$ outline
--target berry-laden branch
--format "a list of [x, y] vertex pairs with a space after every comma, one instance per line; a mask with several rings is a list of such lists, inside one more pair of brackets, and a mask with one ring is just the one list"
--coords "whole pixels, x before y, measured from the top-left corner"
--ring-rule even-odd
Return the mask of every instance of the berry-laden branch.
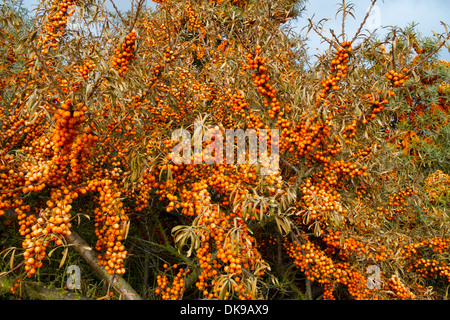
[[66, 238], [69, 244], [73, 245], [74, 248], [89, 264], [107, 283], [111, 284], [114, 289], [126, 300], [141, 300], [141, 298], [137, 292], [120, 276], [116, 274], [109, 274], [104, 268], [99, 265], [99, 261], [93, 250], [89, 247], [85, 240], [79, 236], [76, 232], [72, 231], [72, 234]]
[[[450, 82], [449, 62], [436, 61], [434, 55], [447, 37], [421, 38], [413, 28], [396, 28], [382, 40], [360, 34], [368, 13], [353, 40], [333, 31], [327, 40], [324, 25], [308, 25], [331, 45], [313, 65], [305, 41], [287, 30], [284, 24], [300, 1], [285, 0], [235, 1], [158, 0], [157, 11], [146, 10], [142, 0], [136, 1], [129, 15], [120, 17], [100, 6], [92, 10], [91, 1], [64, 1], [40, 6], [39, 27], [28, 39], [25, 25], [18, 34], [8, 24], [0, 33], [0, 96], [0, 216], [15, 210], [17, 219], [0, 227], [1, 249], [21, 258], [4, 267], [24, 277], [39, 277], [53, 249], [74, 246], [111, 285], [117, 285], [124, 298], [203, 299], [413, 299], [444, 298], [448, 283], [450, 267], [446, 253], [450, 244], [448, 210], [448, 122]], [[73, 5], [82, 6], [83, 21], [102, 24], [102, 33], [75, 33], [65, 27]], [[137, 293], [120, 280], [126, 272], [141, 283], [142, 292]], [[370, 287], [367, 268], [379, 270], [379, 288]], [[353, 4], [342, 2], [343, 30], [346, 18], [354, 15]], [[89, 251], [74, 230], [79, 230], [92, 247]], [[135, 266], [151, 266], [141, 274]], [[79, 228], [72, 224], [79, 217]], [[135, 244], [147, 240], [142, 248]]]

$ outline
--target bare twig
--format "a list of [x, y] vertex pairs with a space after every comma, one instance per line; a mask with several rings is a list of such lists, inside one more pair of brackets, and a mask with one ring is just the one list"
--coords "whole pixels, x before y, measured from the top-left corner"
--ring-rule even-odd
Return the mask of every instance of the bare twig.
[[136, 13], [135, 13], [132, 21], [129, 28], [129, 32], [131, 32], [131, 29], [132, 31], [134, 27], [144, 4], [145, 0], [140, 0], [137, 6]]
[[116, 12], [121, 20], [121, 21], [123, 25], [127, 24], [124, 22], [126, 21], [122, 16], [116, 5], [113, 0], [110, 0], [110, 1], [112, 4]]
[[[312, 293], [311, 280], [308, 279], [308, 277], [306, 277], [306, 283], [305, 281], [306, 287], [306, 294], [307, 300], [312, 300]], [[302, 244], [298, 238], [295, 234], [295, 233], [291, 231], [291, 234], [294, 239], [300, 246], [302, 255], [305, 255], [305, 251], [301, 247]]]

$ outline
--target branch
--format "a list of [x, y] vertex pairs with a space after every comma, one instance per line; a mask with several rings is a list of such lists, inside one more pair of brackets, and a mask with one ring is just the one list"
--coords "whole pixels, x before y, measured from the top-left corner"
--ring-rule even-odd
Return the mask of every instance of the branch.
[[[137, 8], [132, 21], [129, 28], [129, 32], [131, 32], [133, 29], [135, 25], [139, 15], [142, 9], [144, 2], [144, 0], [140, 0], [138, 3]], [[133, 8], [132, 11], [130, 12], [133, 12]]]
[[[330, 44], [331, 47], [336, 48], [338, 44], [339, 46], [339, 40], [336, 46], [336, 44], [335, 44], [329, 39], [324, 36], [322, 31], [323, 29], [323, 24], [321, 27], [322, 30], [318, 30], [314, 24], [311, 19], [308, 19], [309, 25], [309, 29], [311, 29], [319, 36], [325, 41]], [[321, 19], [317, 24], [319, 24], [326, 19]]]
[[114, 8], [117, 14], [121, 20], [122, 24], [125, 25], [125, 21], [126, 21], [122, 16], [115, 3], [113, 2], [115, 1], [110, 0], [110, 1]]
[[117, 290], [127, 300], [141, 300], [141, 298], [131, 286], [121, 277], [117, 275], [110, 275], [103, 267], [98, 265], [98, 259], [96, 255], [92, 250], [85, 240], [78, 235], [75, 231], [71, 230], [72, 232], [70, 236], [66, 237], [68, 243], [72, 244], [75, 249], [91, 266], [97, 273]]
[[354, 37], [351, 41], [351, 43], [355, 42], [355, 41], [358, 37], [370, 14], [377, 0], [372, 0], [371, 3], [371, 5], [368, 10], [364, 18], [362, 23], [360, 24], [359, 28], [356, 33]]

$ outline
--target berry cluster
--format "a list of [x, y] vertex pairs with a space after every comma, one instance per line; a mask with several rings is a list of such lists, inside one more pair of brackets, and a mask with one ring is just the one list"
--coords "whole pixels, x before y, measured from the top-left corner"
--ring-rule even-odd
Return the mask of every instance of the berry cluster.
[[127, 256], [127, 252], [122, 242], [126, 239], [128, 223], [128, 217], [125, 213], [122, 202], [119, 199], [120, 193], [114, 191], [114, 186], [111, 180], [92, 180], [86, 188], [86, 191], [97, 192], [100, 194], [99, 201], [102, 208], [96, 208], [94, 212], [97, 241], [95, 246], [96, 250], [103, 253], [99, 255], [99, 265], [102, 265], [109, 274], [125, 274], [124, 262]]
[[124, 40], [119, 47], [115, 49], [115, 55], [112, 61], [113, 68], [116, 69], [120, 76], [126, 73], [129, 69], [129, 65], [131, 61], [135, 55], [136, 44], [135, 43], [137, 36], [136, 30], [134, 29], [127, 35], [126, 35]]
[[[174, 264], [172, 268], [174, 270], [178, 269], [178, 273], [174, 276], [170, 287], [169, 284], [169, 280], [166, 274], [157, 276], [157, 282], [158, 286], [155, 290], [156, 295], [161, 295], [163, 300], [179, 300], [183, 297], [185, 282], [185, 278], [188, 273], [190, 273], [190, 269], [178, 268], [178, 264]], [[164, 264], [163, 268], [167, 269], [168, 268], [167, 264]]]
[[59, 39], [64, 33], [67, 22], [68, 17], [75, 12], [74, 7], [78, 1], [74, 0], [53, 0], [50, 10], [51, 12], [48, 17], [48, 22], [44, 25], [43, 29], [43, 33], [38, 41], [38, 45], [41, 49], [42, 54], [48, 54], [50, 49], [56, 50], [58, 46]]
[[403, 73], [396, 72], [395, 70], [392, 70], [385, 74], [386, 78], [389, 79], [394, 87], [398, 87], [405, 83], [409, 76], [405, 75], [404, 73], [408, 72], [408, 70], [407, 68], [403, 68], [402, 71]]

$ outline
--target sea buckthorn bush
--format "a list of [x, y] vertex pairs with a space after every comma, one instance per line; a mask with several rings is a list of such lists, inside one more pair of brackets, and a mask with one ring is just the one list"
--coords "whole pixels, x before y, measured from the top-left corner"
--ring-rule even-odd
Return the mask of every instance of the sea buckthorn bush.
[[[125, 277], [144, 299], [446, 299], [450, 277], [449, 248], [449, 95], [450, 71], [448, 62], [439, 60], [438, 52], [450, 37], [446, 31], [431, 38], [421, 37], [414, 26], [395, 27], [383, 38], [362, 35], [366, 16], [356, 34], [347, 34], [345, 29], [328, 39], [318, 23], [300, 18], [305, 3], [291, 0], [233, 1], [158, 0], [155, 9], [146, 8], [143, 1], [134, 1], [131, 12], [108, 11], [99, 0], [41, 1], [32, 20], [26, 20], [13, 5], [3, 7], [0, 32], [1, 76], [0, 113], [0, 233], [2, 248], [1, 277], [14, 277], [11, 292], [17, 295], [19, 284], [34, 279], [47, 269], [57, 275], [53, 260], [64, 266], [67, 252], [73, 252], [75, 235], [83, 237], [96, 257], [96, 264], [110, 276]], [[224, 136], [227, 129], [255, 130], [259, 138], [275, 144], [279, 151], [279, 168], [264, 174], [261, 163], [249, 161], [247, 151], [243, 162], [221, 163], [211, 137]], [[194, 138], [201, 134], [201, 150], [182, 163], [173, 161], [173, 152], [179, 141], [171, 135], [179, 128], [187, 129]], [[304, 38], [291, 30], [294, 18], [329, 44], [329, 49], [312, 59]], [[79, 29], [66, 27], [77, 8], [82, 8], [80, 18], [88, 27]], [[339, 11], [344, 23], [353, 6], [342, 5]], [[278, 129], [279, 141], [271, 140], [267, 129]], [[64, 256], [51, 255], [60, 247]], [[259, 160], [268, 155], [258, 150]]]

